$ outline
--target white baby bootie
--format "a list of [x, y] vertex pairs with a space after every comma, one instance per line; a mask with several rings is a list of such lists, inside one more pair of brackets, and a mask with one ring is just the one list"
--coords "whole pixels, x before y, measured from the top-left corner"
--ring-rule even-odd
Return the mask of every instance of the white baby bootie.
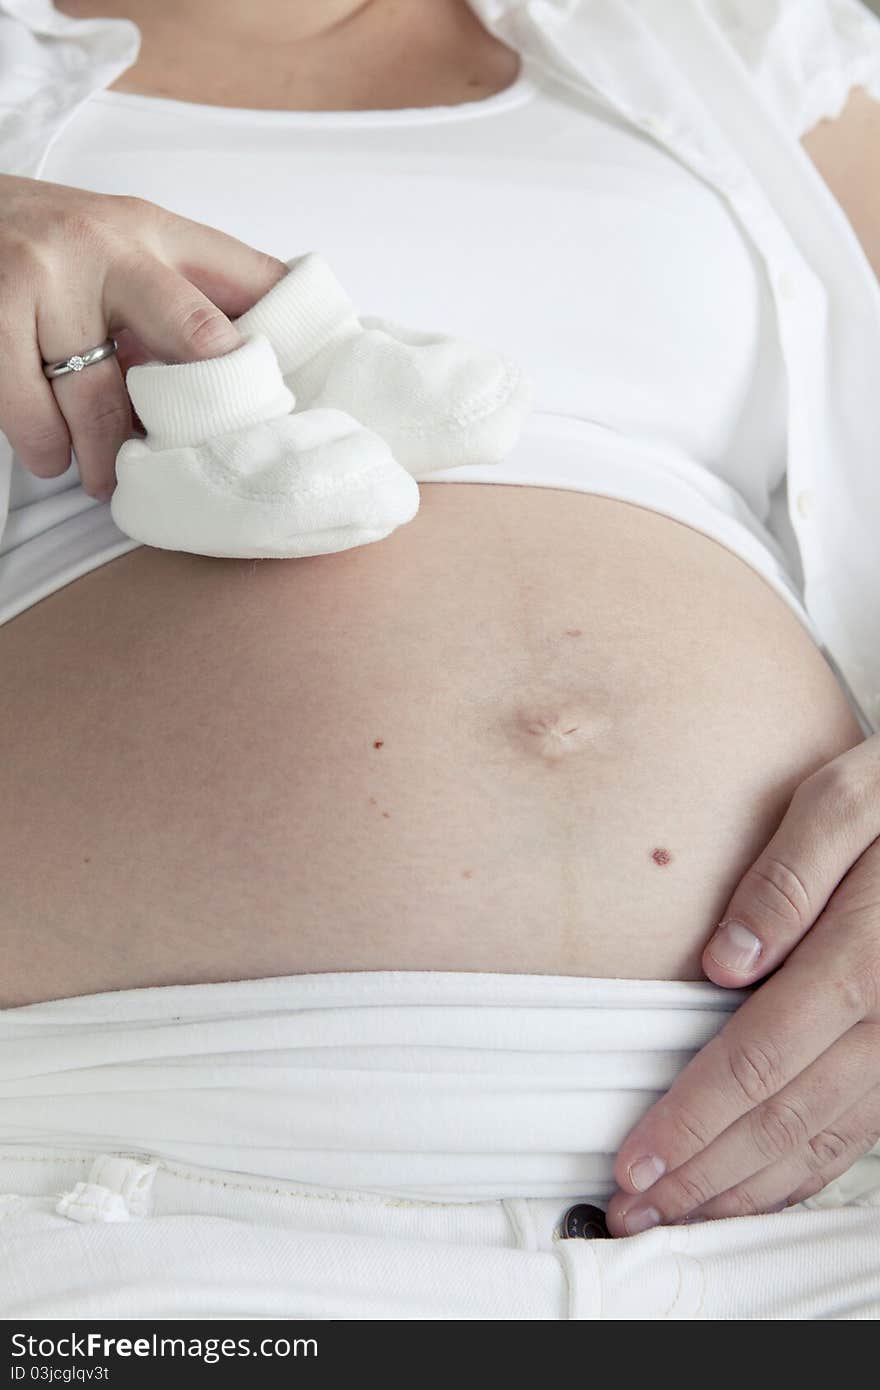
[[284, 383], [272, 347], [265, 337], [254, 335], [226, 356], [181, 364], [150, 363], [129, 368], [125, 383], [148, 436], [123, 443], [116, 460], [117, 485], [110, 504], [114, 522], [126, 535], [151, 546], [218, 557], [285, 558], [331, 553], [380, 540], [414, 517], [419, 507], [419, 490], [411, 475], [396, 462], [386, 442], [341, 410], [325, 408], [291, 414], [295, 399]]
[[294, 392], [300, 407], [335, 407], [345, 410], [387, 441], [396, 460], [417, 477], [445, 468], [496, 463], [514, 447], [532, 402], [532, 386], [517, 364], [496, 353], [440, 333], [417, 332], [378, 317], [358, 318], [351, 301], [322, 256], [310, 253], [288, 261], [289, 272], [236, 322], [241, 332], [263, 333], [273, 345], [286, 383]]

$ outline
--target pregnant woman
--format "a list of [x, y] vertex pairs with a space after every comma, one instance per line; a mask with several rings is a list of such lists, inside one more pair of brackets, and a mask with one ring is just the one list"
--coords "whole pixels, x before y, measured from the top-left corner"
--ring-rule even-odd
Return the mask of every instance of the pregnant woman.
[[[880, 151], [880, 27], [856, 1], [525, 5], [513, 0], [235, 0], [0, 0], [0, 429], [7, 521], [0, 542], [2, 741], [0, 972], [0, 1306], [3, 1316], [877, 1317], [880, 1097], [880, 909], [877, 597], [869, 458], [880, 334], [880, 205], [860, 172]], [[234, 323], [310, 248], [325, 254], [361, 312], [451, 333], [509, 354], [536, 382], [535, 409], [510, 457], [491, 467], [453, 466], [422, 484], [419, 515], [382, 542], [331, 555], [254, 563], [152, 549], [123, 536], [109, 516], [116, 452], [135, 430], [123, 374], [132, 363], [220, 357], [242, 342]], [[119, 353], [48, 380], [41, 369], [112, 338]]]

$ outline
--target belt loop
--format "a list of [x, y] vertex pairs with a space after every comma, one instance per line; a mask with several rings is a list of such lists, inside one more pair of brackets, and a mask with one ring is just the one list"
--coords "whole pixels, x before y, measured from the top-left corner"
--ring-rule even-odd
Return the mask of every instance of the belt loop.
[[150, 1208], [152, 1187], [159, 1161], [143, 1161], [124, 1155], [102, 1154], [94, 1159], [87, 1181], [78, 1182], [69, 1192], [62, 1194], [55, 1207], [56, 1213], [78, 1222], [121, 1222], [146, 1216]]
[[555, 1252], [561, 1264], [568, 1290], [567, 1311], [568, 1320], [601, 1320], [603, 1316], [603, 1284], [601, 1267], [594, 1243], [589, 1240], [558, 1238], [554, 1241]]
[[512, 1228], [517, 1248], [533, 1253], [539, 1249], [539, 1245], [536, 1227], [529, 1204], [525, 1199], [515, 1198], [501, 1201]]

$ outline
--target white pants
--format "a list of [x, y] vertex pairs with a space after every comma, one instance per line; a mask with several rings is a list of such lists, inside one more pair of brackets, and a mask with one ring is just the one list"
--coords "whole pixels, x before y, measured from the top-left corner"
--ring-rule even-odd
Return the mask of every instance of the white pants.
[[0, 1318], [263, 1317], [482, 1319], [650, 1319], [871, 1318], [880, 1315], [880, 1153], [867, 1156], [810, 1202], [776, 1215], [653, 1230], [630, 1239], [560, 1239], [562, 1215], [577, 1202], [603, 1205], [613, 1189], [613, 1156], [630, 1128], [745, 997], [704, 983], [406, 972], [365, 972], [117, 992], [0, 1011]]
[[[593, 1319], [659, 1320], [868, 1319], [880, 1318], [880, 1209], [791, 1210], [775, 1215], [656, 1229], [626, 1240], [560, 1239], [556, 1226], [569, 1203], [540, 1198], [469, 1202], [437, 1202], [328, 1190], [161, 1162], [155, 1167], [139, 1159], [58, 1159], [36, 1153], [0, 1161], [3, 1190], [18, 1193], [0, 1198], [0, 1315], [5, 1319], [256, 1318], [480, 1320]], [[61, 1190], [77, 1194], [67, 1215], [56, 1211]]]

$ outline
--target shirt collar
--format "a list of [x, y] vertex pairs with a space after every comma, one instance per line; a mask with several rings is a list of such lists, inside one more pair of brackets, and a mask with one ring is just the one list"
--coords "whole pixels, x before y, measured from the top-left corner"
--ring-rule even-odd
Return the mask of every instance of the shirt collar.
[[[132, 20], [104, 18], [80, 19], [68, 16], [57, 10], [51, 0], [0, 0], [0, 14], [19, 21], [35, 34], [50, 37], [67, 37], [88, 42], [90, 39], [111, 40], [109, 47], [123, 49], [130, 46], [135, 40], [139, 49], [141, 39], [140, 28]], [[112, 41], [115, 37], [119, 41], [118, 45]]]

